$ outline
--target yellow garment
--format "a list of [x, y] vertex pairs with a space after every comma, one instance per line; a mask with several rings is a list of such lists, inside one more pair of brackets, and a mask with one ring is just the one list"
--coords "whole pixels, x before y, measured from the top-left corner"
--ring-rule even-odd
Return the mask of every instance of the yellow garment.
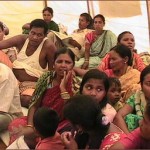
[[133, 68], [129, 66], [127, 69], [126, 73], [122, 76], [119, 78], [120, 82], [121, 82], [122, 94], [122, 99], [124, 103], [131, 95], [132, 95], [138, 90], [142, 89], [141, 88], [140, 83], [139, 85], [140, 79], [140, 72], [138, 70], [134, 69]]
[[20, 52], [18, 53], [17, 58], [13, 63], [13, 68], [20, 69], [25, 69], [26, 73], [30, 75], [31, 76], [33, 76], [39, 78], [44, 72], [48, 70], [48, 66], [44, 69], [40, 66], [39, 61], [39, 56], [42, 49], [44, 43], [47, 38], [44, 38], [40, 45], [38, 47], [35, 51], [31, 56], [27, 56], [26, 54], [26, 50], [29, 42], [29, 39], [26, 40]]

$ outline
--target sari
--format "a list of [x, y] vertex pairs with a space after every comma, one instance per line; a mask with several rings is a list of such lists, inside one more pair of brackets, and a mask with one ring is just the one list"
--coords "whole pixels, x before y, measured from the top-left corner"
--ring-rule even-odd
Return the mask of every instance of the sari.
[[144, 94], [140, 89], [139, 91], [138, 91], [128, 99], [126, 103], [131, 106], [134, 110], [135, 113], [133, 114], [129, 114], [125, 117], [125, 121], [127, 125], [129, 131], [132, 131], [138, 127], [139, 127], [139, 120], [141, 120], [143, 118], [145, 106], [146, 106], [146, 102]]
[[[130, 66], [128, 66], [128, 67], [125, 74], [123, 75], [119, 78], [121, 85], [121, 95], [122, 97], [121, 102], [124, 103], [125, 103], [125, 102], [131, 95], [135, 94], [136, 91], [140, 89], [141, 89], [141, 87], [139, 83], [140, 81], [140, 72], [136, 69], [134, 69]], [[109, 70], [105, 70], [105, 73], [110, 77], [115, 77], [115, 76], [112, 69], [107, 69]]]
[[[135, 70], [136, 69], [141, 72], [145, 67], [146, 67], [144, 62], [140, 56], [141, 55], [139, 55], [134, 52], [133, 55], [133, 62], [132, 66]], [[106, 69], [110, 69], [109, 58], [110, 60], [109, 52], [102, 60], [100, 64], [98, 65], [97, 69], [103, 71], [108, 70]]]
[[122, 132], [113, 132], [111, 133], [110, 133], [104, 137], [104, 138], [99, 149], [100, 150], [109, 150], [109, 148], [117, 142], [124, 137], [125, 137], [126, 134]]
[[[70, 125], [68, 121], [66, 121], [63, 117], [62, 110], [63, 112], [63, 106], [65, 105], [65, 101], [61, 98], [59, 85], [54, 87], [52, 86], [52, 82], [54, 78], [55, 74], [55, 72], [51, 71], [47, 71], [49, 72], [44, 73], [39, 79], [36, 85], [36, 89], [35, 90], [30, 104], [30, 108], [36, 103], [37, 103], [40, 97], [42, 96], [42, 99], [40, 107], [45, 106], [54, 109], [58, 114], [60, 118], [60, 122], [57, 131], [60, 132], [64, 130], [67, 130], [67, 126], [69, 128]], [[14, 133], [18, 130], [24, 126], [28, 125], [27, 124], [27, 116], [24, 116], [24, 117], [16, 119], [10, 124], [8, 129], [10, 133], [11, 137], [10, 142], [11, 143], [18, 138], [18, 135]], [[67, 84], [67, 90], [70, 95], [71, 96], [77, 93], [79, 88], [79, 81], [75, 76], [71, 76]]]
[[[95, 68], [98, 66], [101, 61], [102, 57], [103, 59], [105, 55], [109, 52], [112, 47], [116, 45], [117, 41], [116, 35], [112, 32], [109, 30], [104, 30], [104, 32], [96, 38], [95, 37], [95, 31], [93, 31], [89, 33], [86, 34], [85, 38], [85, 42], [89, 43], [91, 45], [90, 50], [89, 67], [90, 69]], [[82, 58], [78, 61], [77, 61], [75, 66], [77, 67], [81, 67], [84, 62], [84, 58]]]

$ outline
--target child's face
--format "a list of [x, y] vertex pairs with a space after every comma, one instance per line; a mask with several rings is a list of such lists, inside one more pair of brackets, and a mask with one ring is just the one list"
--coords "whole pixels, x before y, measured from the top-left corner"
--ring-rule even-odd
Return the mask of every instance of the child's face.
[[109, 89], [107, 94], [108, 98], [108, 99], [112, 105], [114, 105], [120, 100], [121, 96], [121, 87], [117, 85], [113, 84], [112, 84]]
[[140, 125], [141, 135], [144, 139], [149, 140], [150, 140], [150, 120], [146, 113], [145, 112], [143, 120], [141, 120]]
[[102, 101], [106, 94], [105, 88], [104, 85], [103, 80], [91, 78], [91, 79], [88, 80], [83, 87], [83, 89], [82, 94], [87, 95], [94, 97], [97, 101], [98, 103]]

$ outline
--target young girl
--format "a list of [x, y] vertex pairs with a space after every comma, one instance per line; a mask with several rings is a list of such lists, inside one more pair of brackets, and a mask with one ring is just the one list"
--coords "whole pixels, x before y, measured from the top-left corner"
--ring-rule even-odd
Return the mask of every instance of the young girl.
[[113, 149], [150, 149], [150, 103], [148, 103], [145, 110], [144, 115], [144, 117], [140, 124], [140, 127], [133, 131], [129, 134], [123, 138], [118, 142], [113, 145], [110, 149], [112, 150]]
[[121, 107], [122, 109], [123, 105], [120, 100], [121, 100], [121, 84], [119, 80], [120, 79], [118, 79], [114, 77], [109, 77], [108, 79], [109, 83], [109, 87], [107, 95], [107, 97], [109, 101], [109, 102], [115, 109], [117, 112]]
[[103, 72], [100, 71], [96, 69], [91, 69], [85, 74], [82, 80], [80, 87], [80, 94], [87, 95], [88, 95], [94, 98], [99, 104], [100, 108], [104, 114], [108, 117], [110, 122], [112, 122], [116, 114], [116, 112], [114, 108], [108, 103], [107, 98], [107, 94], [109, 86], [108, 79], [107, 75]]

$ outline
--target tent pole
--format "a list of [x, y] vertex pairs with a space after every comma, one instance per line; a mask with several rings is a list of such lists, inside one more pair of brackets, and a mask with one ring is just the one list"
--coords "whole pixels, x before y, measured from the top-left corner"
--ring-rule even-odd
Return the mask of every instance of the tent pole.
[[146, 0], [147, 12], [148, 19], [148, 23], [149, 35], [149, 45], [150, 43], [150, 7], [149, 9], [150, 2], [147, 0]]
[[87, 6], [88, 12], [90, 15], [90, 11], [89, 0], [87, 0]]
[[44, 0], [44, 7], [47, 7], [47, 0]]

